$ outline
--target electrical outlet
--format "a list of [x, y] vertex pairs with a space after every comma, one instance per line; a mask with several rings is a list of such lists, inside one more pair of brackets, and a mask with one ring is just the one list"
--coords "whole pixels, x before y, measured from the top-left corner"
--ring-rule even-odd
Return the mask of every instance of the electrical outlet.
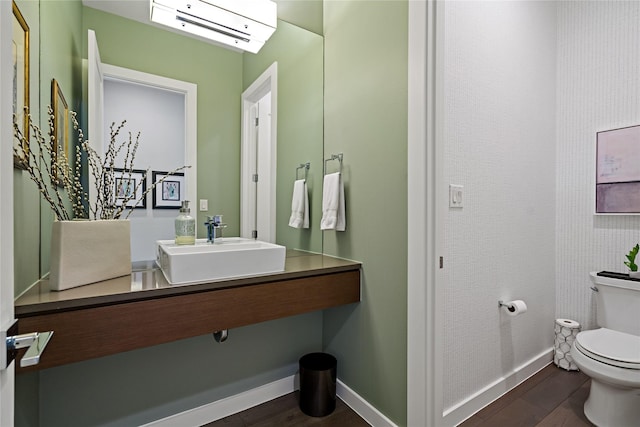
[[202, 211], [208, 211], [208, 199], [200, 199], [199, 202], [199, 210]]
[[463, 208], [463, 186], [461, 185], [449, 184], [449, 208]]

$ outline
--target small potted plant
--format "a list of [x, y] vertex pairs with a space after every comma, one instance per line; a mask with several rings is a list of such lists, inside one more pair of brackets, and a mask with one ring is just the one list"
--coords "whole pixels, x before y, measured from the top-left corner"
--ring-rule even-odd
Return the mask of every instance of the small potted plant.
[[638, 266], [635, 262], [636, 257], [640, 251], [640, 244], [636, 244], [629, 252], [626, 256], [627, 261], [623, 262], [629, 269], [629, 278], [636, 278], [640, 279], [640, 273], [638, 270]]

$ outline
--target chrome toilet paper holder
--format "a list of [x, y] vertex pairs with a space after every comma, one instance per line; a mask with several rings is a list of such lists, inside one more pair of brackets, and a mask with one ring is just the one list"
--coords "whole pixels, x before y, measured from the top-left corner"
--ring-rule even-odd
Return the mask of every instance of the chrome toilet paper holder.
[[514, 305], [509, 303], [505, 303], [503, 300], [499, 300], [498, 303], [500, 308], [503, 307], [507, 308], [510, 312], [514, 312], [515, 311], [515, 307]]

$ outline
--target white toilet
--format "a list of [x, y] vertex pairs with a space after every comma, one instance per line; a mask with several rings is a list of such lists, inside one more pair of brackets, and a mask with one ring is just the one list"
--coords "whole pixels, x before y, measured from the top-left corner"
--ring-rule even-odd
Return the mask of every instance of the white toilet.
[[584, 414], [595, 425], [603, 427], [623, 427], [640, 426], [640, 281], [636, 281], [600, 276], [592, 271], [591, 276], [596, 304], [597, 324], [601, 328], [580, 332], [577, 336], [571, 349], [571, 355], [578, 368], [591, 378], [590, 394], [584, 406]]

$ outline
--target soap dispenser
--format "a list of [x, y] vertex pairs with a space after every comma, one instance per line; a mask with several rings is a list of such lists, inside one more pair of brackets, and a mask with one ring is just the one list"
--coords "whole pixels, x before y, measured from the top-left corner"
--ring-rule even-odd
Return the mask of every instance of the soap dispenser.
[[178, 245], [195, 245], [195, 219], [190, 216], [189, 201], [184, 200], [180, 209], [180, 213], [175, 220], [175, 243]]

